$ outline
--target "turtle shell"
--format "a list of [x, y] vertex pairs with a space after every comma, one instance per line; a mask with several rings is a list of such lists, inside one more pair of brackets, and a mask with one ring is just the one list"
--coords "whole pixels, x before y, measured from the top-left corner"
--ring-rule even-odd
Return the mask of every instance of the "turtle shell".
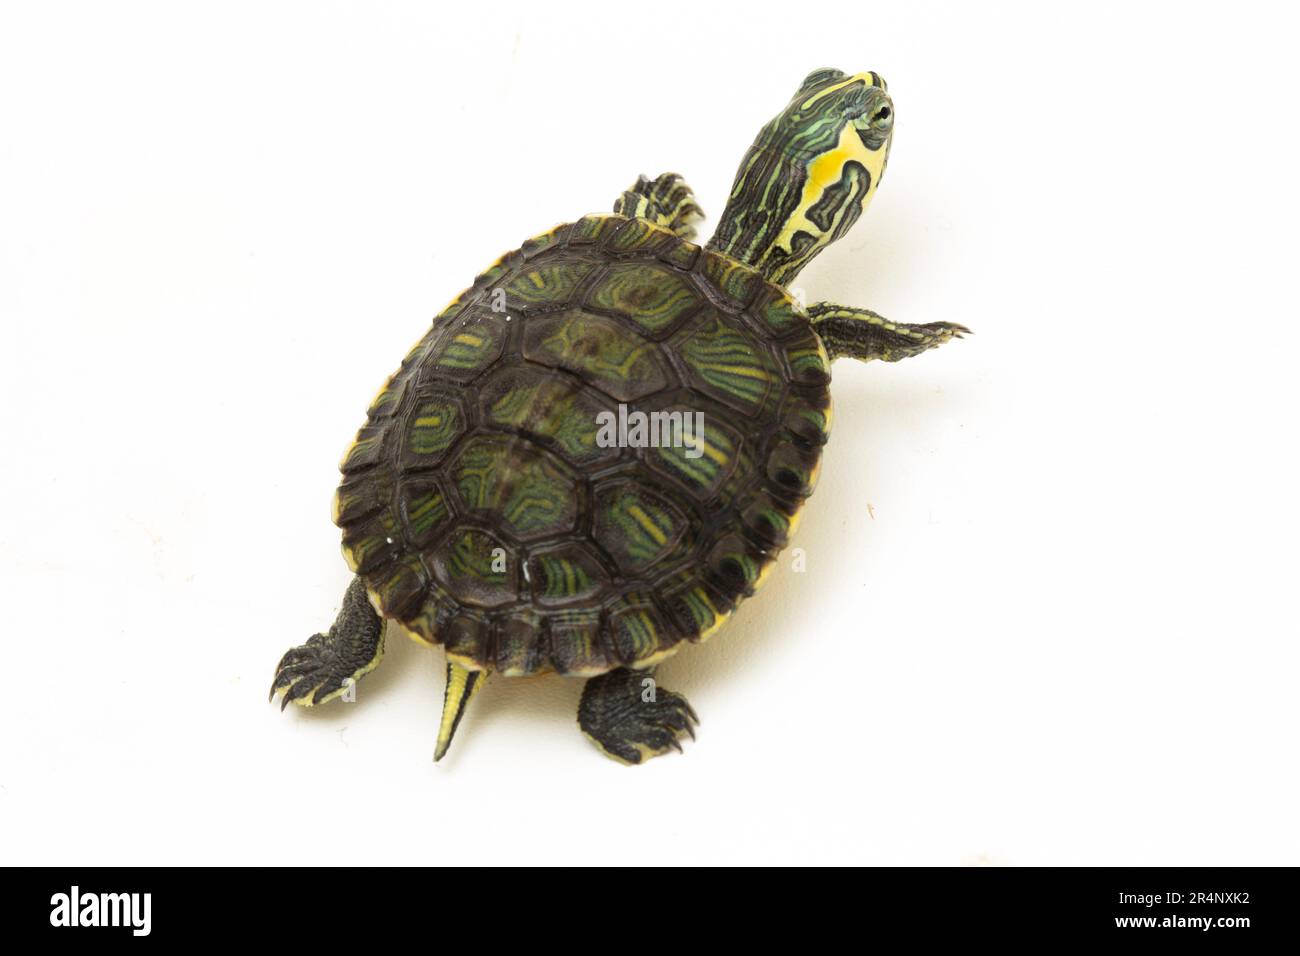
[[426, 642], [444, 644], [449, 658], [471, 669], [523, 675], [547, 671], [592, 676], [620, 666], [645, 667], [714, 631], [743, 597], [751, 595], [791, 533], [799, 510], [814, 487], [830, 418], [829, 361], [821, 342], [786, 291], [734, 259], [702, 248], [646, 220], [609, 215], [588, 217], [532, 239], [491, 267], [441, 315], [380, 392], [344, 462], [334, 510], [348, 564], [363, 577], [377, 610]]

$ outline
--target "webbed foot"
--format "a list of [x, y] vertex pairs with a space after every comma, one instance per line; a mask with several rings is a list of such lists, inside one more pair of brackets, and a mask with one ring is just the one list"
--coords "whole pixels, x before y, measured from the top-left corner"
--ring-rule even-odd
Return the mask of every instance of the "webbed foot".
[[818, 303], [808, 308], [808, 314], [831, 359], [846, 356], [866, 361], [873, 359], [892, 362], [916, 355], [956, 338], [973, 332], [961, 324], [945, 322], [912, 325], [893, 322], [868, 309], [841, 306], [830, 303]]
[[356, 577], [348, 588], [336, 621], [327, 634], [316, 634], [304, 644], [289, 650], [278, 663], [269, 699], [282, 692], [282, 711], [291, 701], [307, 707], [319, 705], [344, 694], [352, 684], [379, 664], [383, 653], [383, 622], [370, 605], [362, 579]]
[[704, 217], [691, 189], [680, 175], [675, 173], [666, 173], [653, 180], [641, 175], [635, 184], [621, 195], [614, 205], [613, 211], [617, 214], [648, 219], [670, 229], [681, 238], [689, 240], [695, 237], [695, 224]]
[[585, 735], [606, 755], [627, 764], [637, 764], [671, 750], [681, 751], [681, 740], [688, 736], [694, 739], [694, 726], [699, 720], [685, 697], [656, 685], [649, 671], [620, 668], [588, 680], [584, 688], [578, 712], [578, 723]]

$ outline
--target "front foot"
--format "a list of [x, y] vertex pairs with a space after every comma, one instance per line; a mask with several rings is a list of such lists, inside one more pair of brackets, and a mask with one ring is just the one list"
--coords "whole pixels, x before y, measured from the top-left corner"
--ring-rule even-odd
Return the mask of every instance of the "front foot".
[[304, 644], [289, 650], [278, 663], [269, 698], [273, 700], [277, 693], [282, 693], [282, 711], [291, 701], [307, 707], [323, 704], [345, 693], [349, 686], [378, 665], [383, 655], [383, 621], [370, 606], [362, 580], [358, 576], [347, 589], [337, 620], [327, 634], [316, 634]]
[[628, 764], [637, 764], [671, 750], [682, 751], [680, 742], [686, 735], [694, 739], [694, 726], [699, 720], [683, 696], [655, 685], [650, 671], [621, 668], [587, 680], [578, 711], [578, 723], [584, 734], [607, 756]]
[[809, 318], [832, 359], [842, 356], [852, 357], [863, 361], [878, 360], [894, 362], [917, 355], [972, 332], [966, 327], [957, 323], [943, 322], [916, 324], [896, 323], [868, 309], [841, 306], [830, 303], [819, 303], [807, 308]]
[[614, 204], [613, 211], [618, 214], [638, 218], [645, 218], [669, 229], [682, 239], [691, 240], [695, 237], [696, 225], [704, 216], [690, 188], [679, 174], [666, 173], [652, 181], [641, 175], [630, 189], [626, 190]]

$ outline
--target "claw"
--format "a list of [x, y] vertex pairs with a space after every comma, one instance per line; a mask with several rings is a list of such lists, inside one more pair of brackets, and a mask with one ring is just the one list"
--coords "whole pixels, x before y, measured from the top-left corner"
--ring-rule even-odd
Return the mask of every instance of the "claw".
[[291, 683], [284, 688], [285, 692], [281, 699], [281, 706], [280, 708], [282, 712], [286, 709], [290, 699], [288, 692], [293, 685]]
[[683, 741], [687, 736], [695, 740], [694, 724], [699, 719], [684, 697], [661, 687], [654, 701], [642, 701], [639, 696], [643, 671], [622, 668], [589, 680], [579, 708], [579, 725], [591, 740], [606, 754], [626, 763], [637, 764], [672, 750], [683, 752]]
[[311, 703], [313, 706], [321, 703], [326, 696], [342, 688], [342, 681], [332, 679], [324, 682], [318, 686], [312, 696]]
[[276, 672], [268, 698], [268, 702], [274, 700], [275, 696], [278, 692], [287, 691], [298, 678], [283, 668], [278, 668]]
[[304, 676], [295, 679], [286, 691], [281, 709], [283, 711], [289, 702], [296, 702], [313, 694], [319, 687], [323, 686], [324, 682], [312, 684]]

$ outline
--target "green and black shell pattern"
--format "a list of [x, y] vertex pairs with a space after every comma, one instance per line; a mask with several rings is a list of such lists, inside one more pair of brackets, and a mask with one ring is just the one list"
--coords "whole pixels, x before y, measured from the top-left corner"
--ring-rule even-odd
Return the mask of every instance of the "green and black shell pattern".
[[[558, 227], [504, 256], [442, 313], [373, 402], [367, 421], [344, 459], [334, 510], [347, 561], [364, 580], [376, 609], [424, 642], [444, 644], [449, 658], [468, 668], [517, 676], [545, 671], [592, 676], [622, 666], [645, 667], [715, 631], [743, 597], [751, 595], [791, 534], [801, 507], [813, 489], [830, 423], [830, 360], [811, 326], [786, 291], [727, 255], [706, 250], [647, 220], [603, 214]], [[631, 412], [704, 413], [702, 442], [692, 447], [602, 447], [600, 412], [618, 413], [620, 403]]]

